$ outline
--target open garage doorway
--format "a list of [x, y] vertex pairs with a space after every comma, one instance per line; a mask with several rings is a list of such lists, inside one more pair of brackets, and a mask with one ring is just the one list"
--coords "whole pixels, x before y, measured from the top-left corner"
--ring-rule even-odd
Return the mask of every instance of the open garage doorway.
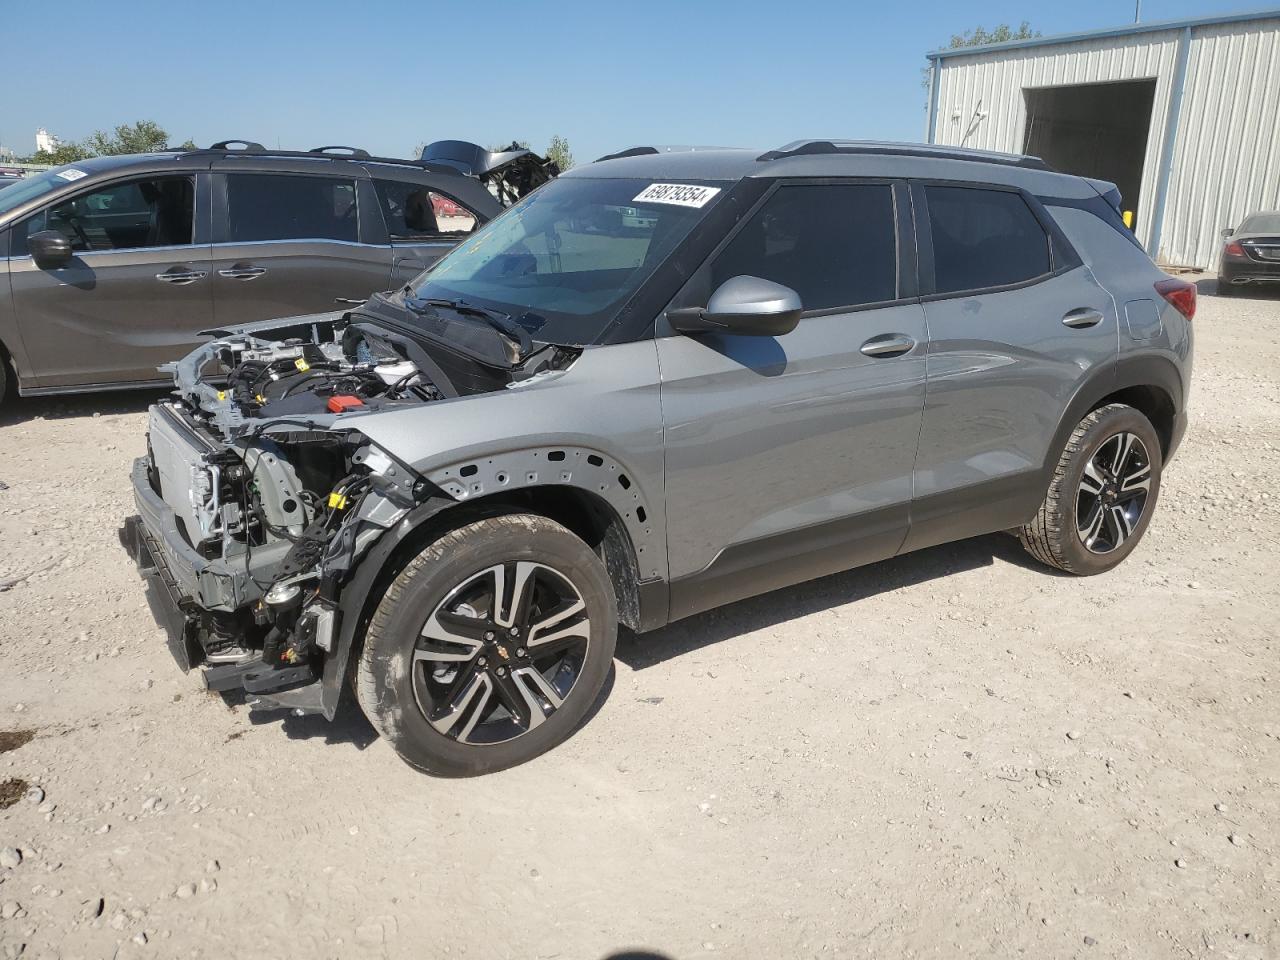
[[1122, 193], [1124, 209], [1137, 213], [1156, 82], [1151, 78], [1139, 80], [1023, 89], [1027, 116], [1023, 152], [1041, 158], [1059, 171], [1114, 182]]

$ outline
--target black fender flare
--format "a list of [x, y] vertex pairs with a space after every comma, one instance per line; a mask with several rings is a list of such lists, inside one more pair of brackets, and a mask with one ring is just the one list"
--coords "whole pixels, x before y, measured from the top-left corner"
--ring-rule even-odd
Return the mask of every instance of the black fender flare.
[[[1184, 414], [1185, 391], [1181, 373], [1173, 361], [1166, 357], [1149, 355], [1122, 358], [1109, 367], [1099, 371], [1080, 385], [1067, 407], [1056, 431], [1042, 468], [1041, 487], [1047, 489], [1059, 459], [1071, 434], [1088, 413], [1099, 406], [1104, 399], [1121, 391], [1137, 387], [1158, 389], [1167, 396], [1172, 406], [1176, 420]], [[1176, 447], [1181, 431], [1175, 428], [1171, 445]]]
[[393, 555], [403, 542], [434, 517], [458, 503], [443, 497], [434, 497], [414, 508], [393, 527], [382, 534], [361, 558], [351, 578], [344, 584], [339, 598], [334, 646], [325, 659], [322, 677], [321, 700], [322, 712], [327, 719], [333, 720], [341, 701], [351, 653], [357, 631], [361, 628], [371, 594]]

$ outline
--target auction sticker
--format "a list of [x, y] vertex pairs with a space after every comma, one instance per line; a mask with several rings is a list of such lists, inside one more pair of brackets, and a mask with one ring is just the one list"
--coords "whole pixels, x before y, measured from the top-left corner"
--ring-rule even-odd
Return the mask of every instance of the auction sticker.
[[57, 176], [67, 181], [72, 182], [87, 176], [86, 172], [72, 168], [58, 173]]
[[653, 183], [632, 200], [636, 203], [661, 203], [696, 208], [703, 207], [720, 192], [720, 188], [685, 184]]

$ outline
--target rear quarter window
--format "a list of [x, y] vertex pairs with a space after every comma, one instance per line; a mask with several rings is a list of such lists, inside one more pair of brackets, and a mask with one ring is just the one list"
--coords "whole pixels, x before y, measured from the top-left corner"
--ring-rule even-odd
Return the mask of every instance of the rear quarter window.
[[374, 179], [374, 186], [389, 235], [394, 240], [429, 238], [460, 238], [475, 230], [479, 221], [474, 213], [452, 198], [414, 182]]

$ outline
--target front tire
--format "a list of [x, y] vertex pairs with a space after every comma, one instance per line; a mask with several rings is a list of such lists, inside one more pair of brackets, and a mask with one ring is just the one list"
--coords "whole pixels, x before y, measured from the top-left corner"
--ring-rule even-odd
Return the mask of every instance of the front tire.
[[1112, 404], [1090, 412], [1074, 430], [1063, 451], [1045, 497], [1035, 517], [1018, 531], [1023, 546], [1033, 557], [1050, 566], [1077, 575], [1094, 575], [1114, 568], [1131, 553], [1144, 534], [1157, 504], [1162, 466], [1162, 448], [1154, 427], [1144, 415], [1128, 405]]
[[447, 533], [424, 548], [393, 581], [373, 615], [356, 670], [357, 697], [369, 720], [408, 764], [440, 776], [472, 776], [501, 770], [528, 761], [564, 741], [578, 726], [596, 700], [611, 668], [617, 629], [616, 599], [605, 565], [586, 543], [560, 524], [535, 514], [513, 514], [479, 520]]

